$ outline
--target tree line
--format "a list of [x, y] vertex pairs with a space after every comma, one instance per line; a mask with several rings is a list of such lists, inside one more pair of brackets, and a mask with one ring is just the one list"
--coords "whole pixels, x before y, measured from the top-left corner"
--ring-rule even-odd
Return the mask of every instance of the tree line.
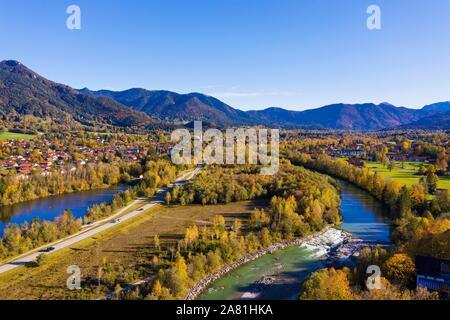
[[94, 189], [105, 188], [112, 185], [118, 184], [121, 180], [120, 166], [116, 165], [104, 163], [97, 164], [88, 164], [84, 166], [78, 166], [73, 171], [72, 167], [67, 167], [58, 171], [54, 171], [49, 174], [35, 174], [23, 177], [15, 174], [9, 174], [0, 178], [0, 205], [8, 205], [50, 196]]
[[[282, 161], [278, 173], [273, 176], [267, 176], [259, 175], [257, 166], [211, 166], [198, 175], [194, 180], [187, 183], [183, 189], [174, 188], [170, 197], [170, 202], [177, 203], [183, 205], [193, 203], [205, 205], [224, 204], [231, 202], [250, 200], [260, 198], [268, 198], [277, 204], [278, 216], [272, 223], [282, 230], [288, 223], [284, 219], [293, 220], [298, 215], [316, 230], [322, 229], [324, 223], [334, 224], [340, 222], [339, 206], [340, 200], [335, 183], [332, 178], [293, 165], [288, 161]], [[294, 211], [296, 216], [289, 214]]]
[[24, 222], [20, 226], [17, 224], [9, 224], [4, 230], [2, 238], [0, 240], [0, 259], [4, 259], [15, 255], [24, 253], [41, 246], [55, 241], [62, 238], [73, 234], [81, 230], [82, 223], [82, 219], [76, 219], [68, 208], [64, 213], [57, 217], [52, 221], [43, 221], [38, 218], [33, 219], [30, 223]]
[[[287, 156], [295, 164], [341, 178], [367, 191], [389, 207], [392, 219], [406, 218], [410, 216], [423, 216], [431, 214], [438, 216], [446, 213], [446, 209], [449, 205], [447, 194], [447, 190], [438, 190], [437, 187], [438, 178], [432, 165], [428, 167], [426, 174], [418, 183], [409, 187], [403, 186], [400, 182], [383, 177], [381, 174], [372, 171], [368, 168], [360, 168], [353, 165], [342, 159], [335, 159], [326, 155], [319, 155], [315, 160], [309, 154], [299, 154], [292, 151], [287, 151]], [[427, 201], [427, 194], [436, 194], [435, 201]]]

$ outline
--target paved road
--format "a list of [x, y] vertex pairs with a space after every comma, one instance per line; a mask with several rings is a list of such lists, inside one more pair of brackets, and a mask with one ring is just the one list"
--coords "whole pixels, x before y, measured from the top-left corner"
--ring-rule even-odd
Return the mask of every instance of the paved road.
[[[55, 248], [49, 253], [44, 254], [50, 254], [79, 242], [118, 225], [123, 222], [133, 218], [145, 211], [164, 201], [165, 193], [173, 188], [174, 184], [181, 186], [191, 179], [205, 166], [200, 164], [197, 168], [181, 176], [167, 187], [158, 190], [152, 201], [144, 205], [138, 209], [124, 215], [121, 215], [131, 207], [144, 200], [142, 199], [138, 199], [112, 216], [105, 219], [84, 227], [82, 231], [69, 237], [47, 245], [44, 247], [38, 248], [31, 252], [23, 255], [7, 262], [0, 266], [0, 274], [26, 264], [33, 261], [42, 253], [39, 251], [46, 247], [51, 247]], [[120, 221], [113, 223], [113, 221], [119, 217], [120, 215]]]

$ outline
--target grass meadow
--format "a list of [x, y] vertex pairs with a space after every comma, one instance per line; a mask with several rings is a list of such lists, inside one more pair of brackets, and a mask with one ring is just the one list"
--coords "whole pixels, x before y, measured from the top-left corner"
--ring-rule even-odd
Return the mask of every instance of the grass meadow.
[[[396, 167], [391, 171], [386, 167], [380, 163], [372, 162], [367, 162], [366, 166], [373, 171], [377, 172], [390, 179], [398, 181], [404, 185], [408, 186], [408, 187], [419, 182], [420, 177], [417, 173], [418, 169], [424, 163], [418, 162], [404, 162], [403, 164], [399, 162], [396, 163]], [[439, 176], [438, 188], [443, 189], [450, 189], [450, 176]]]

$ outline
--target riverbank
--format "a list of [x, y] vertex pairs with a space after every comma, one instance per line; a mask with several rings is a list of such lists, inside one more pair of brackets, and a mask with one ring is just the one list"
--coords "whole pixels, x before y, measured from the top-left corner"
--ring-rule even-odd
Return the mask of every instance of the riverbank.
[[391, 225], [385, 217], [385, 207], [367, 192], [341, 180], [335, 180], [340, 183], [341, 195], [341, 212], [344, 222], [338, 227], [332, 227], [333, 231], [320, 236], [322, 232], [300, 240], [304, 245], [294, 246], [251, 261], [222, 276], [207, 287], [197, 298], [207, 300], [249, 299], [282, 300], [298, 299], [299, 289], [306, 278], [313, 272], [320, 268], [349, 266], [355, 262], [361, 249], [365, 247], [374, 247], [378, 245], [389, 245]]
[[[212, 283], [240, 266], [257, 259], [265, 255], [294, 246], [304, 247], [316, 251], [316, 254], [322, 257], [326, 257], [331, 251], [336, 250], [341, 244], [346, 243], [350, 244], [353, 243], [351, 234], [342, 230], [329, 226], [318, 232], [303, 238], [299, 238], [288, 240], [274, 244], [267, 248], [263, 249], [251, 254], [248, 254], [236, 261], [225, 265], [217, 271], [207, 276], [200, 281], [192, 288], [188, 292], [185, 298], [187, 300], [194, 300], [209, 287]], [[256, 293], [250, 292], [245, 292], [243, 296], [245, 298], [255, 298]], [[353, 250], [347, 250], [349, 254], [352, 254], [358, 250], [356, 248]], [[267, 278], [262, 281], [271, 281]]]

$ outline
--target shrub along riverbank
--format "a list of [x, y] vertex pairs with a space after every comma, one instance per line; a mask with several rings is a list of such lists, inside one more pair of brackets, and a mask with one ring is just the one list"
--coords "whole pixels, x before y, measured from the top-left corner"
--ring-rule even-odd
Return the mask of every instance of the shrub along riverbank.
[[3, 236], [0, 240], [0, 260], [2, 260], [31, 250], [71, 235], [81, 230], [82, 223], [82, 219], [75, 219], [71, 211], [67, 209], [63, 214], [54, 219], [54, 221], [43, 221], [37, 218], [33, 219], [32, 223], [25, 222], [20, 226], [16, 224], [9, 224], [4, 230]]

